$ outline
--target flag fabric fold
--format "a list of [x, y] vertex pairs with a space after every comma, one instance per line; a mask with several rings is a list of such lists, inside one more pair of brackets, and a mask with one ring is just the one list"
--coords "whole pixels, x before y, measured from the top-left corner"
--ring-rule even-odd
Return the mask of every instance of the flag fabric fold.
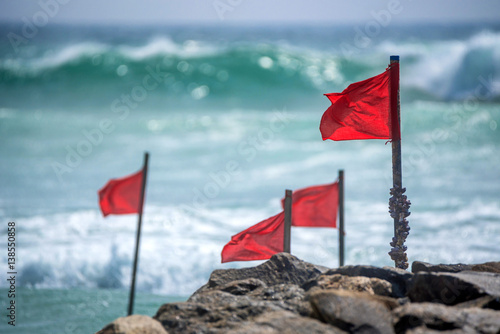
[[109, 180], [105, 186], [98, 191], [100, 208], [104, 217], [111, 214], [119, 215], [124, 214], [140, 213], [142, 204], [140, 201], [140, 197], [144, 173], [143, 170], [128, 176]]
[[284, 242], [284, 211], [278, 214], [256, 224], [232, 237], [230, 242], [225, 245], [221, 253], [222, 259], [221, 263], [236, 261], [266, 260], [276, 253], [283, 252]]
[[390, 101], [391, 94], [397, 94], [397, 90], [391, 89], [391, 72], [396, 71], [399, 73], [399, 64], [391, 64], [383, 73], [365, 80], [351, 84], [341, 93], [335, 93], [325, 94], [332, 103], [330, 107], [326, 110], [322, 117], [320, 125], [320, 130], [323, 140], [329, 139], [338, 141], [343, 140], [376, 139], [400, 139], [400, 133], [399, 124], [395, 125], [393, 129]]
[[[338, 182], [330, 184], [313, 186], [301, 189], [295, 190], [292, 197], [292, 226], [299, 227], [323, 227], [336, 228], [336, 220], [338, 209]], [[282, 205], [284, 208], [284, 199], [282, 199]]]

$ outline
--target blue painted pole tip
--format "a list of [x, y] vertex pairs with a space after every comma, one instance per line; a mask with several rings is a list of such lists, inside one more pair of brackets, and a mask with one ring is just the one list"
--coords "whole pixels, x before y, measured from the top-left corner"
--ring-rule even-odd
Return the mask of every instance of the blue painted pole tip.
[[399, 61], [399, 55], [392, 55], [391, 54], [390, 59], [391, 61], [395, 60], [393, 61]]

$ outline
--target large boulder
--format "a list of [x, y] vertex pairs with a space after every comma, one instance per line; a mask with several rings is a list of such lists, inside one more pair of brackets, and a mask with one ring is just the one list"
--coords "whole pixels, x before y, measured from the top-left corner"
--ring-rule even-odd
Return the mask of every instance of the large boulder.
[[408, 295], [412, 302], [429, 302], [453, 305], [473, 300], [485, 296], [490, 296], [496, 298], [500, 297], [500, 274], [481, 272], [464, 271], [458, 273], [420, 272], [416, 273], [413, 279], [409, 290]]
[[471, 269], [472, 271], [489, 272], [496, 273], [500, 273], [500, 262], [485, 262], [487, 263], [473, 265]]
[[351, 291], [366, 292], [373, 295], [392, 296], [392, 285], [387, 281], [373, 277], [353, 276], [353, 277], [336, 274], [331, 275], [327, 274], [322, 274], [317, 278], [312, 280], [303, 285], [304, 290], [328, 289], [345, 290]]
[[451, 272], [455, 273], [472, 269], [473, 265], [461, 264], [462, 263], [456, 264], [439, 264], [435, 265], [425, 262], [418, 261], [414, 261], [412, 264], [411, 270], [413, 273], [422, 272]]
[[365, 293], [342, 290], [319, 290], [312, 293], [310, 297], [310, 302], [315, 312], [314, 316], [323, 321], [350, 333], [374, 333], [387, 334], [394, 333], [392, 322], [392, 315], [386, 303], [384, 303], [375, 296]]
[[121, 317], [106, 326], [95, 334], [168, 334], [160, 322], [148, 316], [144, 315], [132, 315], [125, 317]]
[[338, 274], [351, 277], [356, 276], [361, 276], [371, 278], [377, 278], [389, 282], [392, 286], [392, 296], [398, 298], [405, 297], [409, 283], [412, 278], [413, 274], [405, 270], [397, 268], [387, 267], [380, 268], [366, 265], [357, 265], [355, 266], [345, 266], [329, 270], [324, 273], [326, 275], [333, 275]]
[[282, 311], [265, 313], [257, 317], [251, 322], [247, 322], [241, 325], [241, 327], [231, 331], [231, 334], [346, 334], [347, 332], [335, 327], [331, 326], [313, 318], [301, 317], [293, 313]]
[[288, 253], [279, 253], [272, 256], [271, 259], [258, 266], [249, 268], [233, 269], [221, 269], [213, 271], [207, 284], [197, 290], [194, 294], [200, 293], [205, 291], [212, 290], [231, 282], [243, 280], [251, 278], [255, 278], [263, 282], [268, 286], [280, 284], [295, 284], [300, 286], [309, 280], [316, 277], [328, 269], [327, 268], [311, 264], [301, 260], [294, 256]]
[[408, 303], [398, 308], [393, 311], [394, 321], [394, 328], [397, 333], [432, 333], [436, 332], [457, 333], [500, 333], [500, 312], [498, 311], [476, 308], [468, 308], [464, 309], [433, 303]]
[[239, 328], [243, 322], [252, 321], [256, 317], [262, 314], [271, 312], [282, 311], [283, 309], [272, 302], [256, 300], [247, 296], [235, 296], [226, 292], [218, 291], [210, 291], [199, 296], [199, 300], [195, 300], [190, 302], [163, 304], [153, 318], [159, 321], [169, 333], [224, 333], [231, 329]]
[[463, 271], [470, 271], [485, 272], [500, 273], [500, 262], [488, 262], [480, 264], [464, 264], [460, 263], [456, 264], [436, 264], [436, 265], [425, 262], [417, 261], [412, 262], [412, 273], [423, 272], [451, 272], [455, 273]]

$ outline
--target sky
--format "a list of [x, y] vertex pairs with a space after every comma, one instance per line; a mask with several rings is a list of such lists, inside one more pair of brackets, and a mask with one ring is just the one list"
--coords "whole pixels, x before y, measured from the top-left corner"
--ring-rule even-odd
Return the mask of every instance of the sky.
[[125, 24], [191, 24], [195, 23], [214, 24], [259, 24], [310, 23], [354, 23], [367, 22], [376, 18], [383, 20], [388, 17], [396, 23], [421, 22], [447, 23], [452, 22], [480, 22], [487, 21], [500, 22], [500, 1], [496, 0], [344, 0], [340, 1], [330, 0], [169, 0], [144, 0], [140, 1], [121, 0], [0, 0], [0, 22], [17, 22], [22, 24], [28, 21], [42, 24], [46, 23]]

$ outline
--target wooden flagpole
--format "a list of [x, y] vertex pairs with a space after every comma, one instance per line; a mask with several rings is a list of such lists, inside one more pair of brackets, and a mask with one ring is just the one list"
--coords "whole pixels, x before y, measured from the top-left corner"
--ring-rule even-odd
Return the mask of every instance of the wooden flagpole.
[[292, 190], [286, 190], [285, 192], [284, 215], [285, 215], [284, 220], [285, 218], [284, 231], [284, 244], [283, 251], [289, 253], [291, 253], [291, 230], [292, 208]]
[[338, 199], [339, 221], [339, 227], [338, 231], [339, 235], [339, 267], [344, 265], [344, 234], [345, 236], [344, 229], [344, 171], [339, 169], [338, 184]]
[[[402, 171], [401, 148], [401, 140], [399, 136], [400, 132], [400, 105], [399, 82], [399, 67], [391, 71], [390, 82], [391, 86], [390, 89], [391, 95], [390, 100], [392, 131], [392, 157], [393, 187], [390, 191], [391, 197], [389, 200], [389, 212], [394, 221], [394, 236], [390, 244], [392, 247], [389, 253], [391, 259], [395, 261], [395, 267], [404, 269], [408, 269], [408, 259], [406, 253], [407, 248], [404, 244], [410, 229], [407, 222], [406, 217], [410, 215], [409, 209], [410, 203], [403, 193], [407, 190], [402, 187]], [[399, 63], [399, 56], [390, 56], [390, 67]], [[398, 134], [396, 138], [393, 137]]]
[[142, 219], [144, 205], [145, 191], [147, 179], [148, 167], [149, 153], [145, 152], [144, 158], [143, 173], [143, 178], [141, 187], [139, 212], [138, 219], [138, 223], [136, 239], [135, 255], [134, 258], [132, 276], [131, 286], [129, 298], [128, 315], [132, 315], [134, 302], [135, 292], [136, 274], [138, 262], [138, 254], [139, 250]]

